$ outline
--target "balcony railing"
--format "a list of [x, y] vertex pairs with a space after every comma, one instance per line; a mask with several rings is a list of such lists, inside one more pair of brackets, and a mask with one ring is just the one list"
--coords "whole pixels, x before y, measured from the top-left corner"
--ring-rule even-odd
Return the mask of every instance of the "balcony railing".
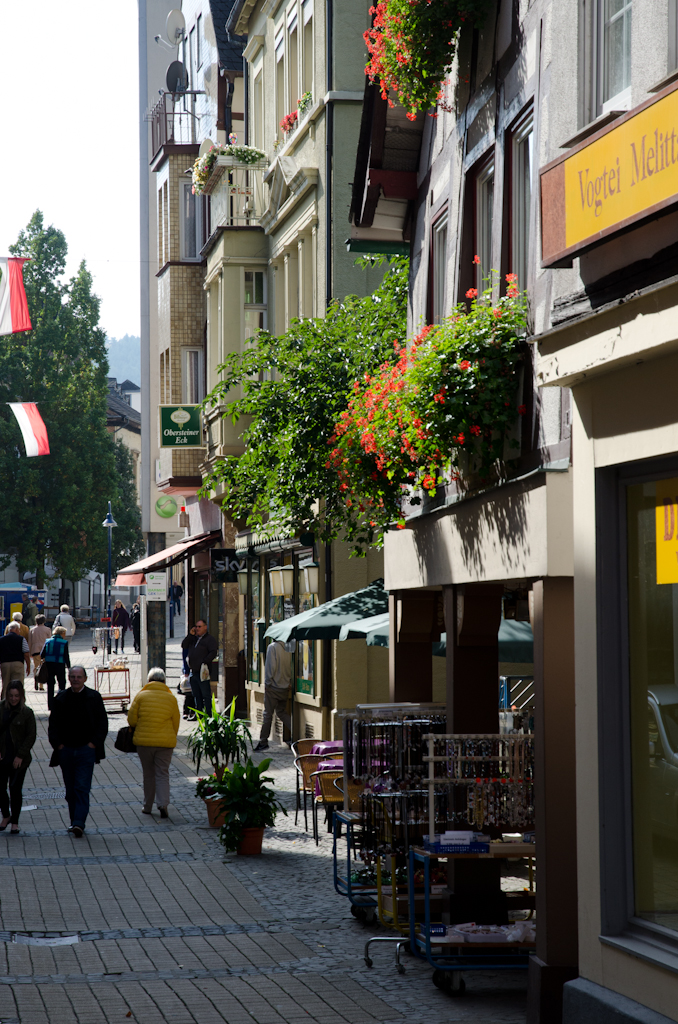
[[195, 118], [190, 112], [182, 109], [175, 109], [186, 101], [182, 99], [174, 101], [170, 94], [164, 94], [152, 110], [150, 115], [152, 142], [152, 153], [153, 157], [165, 145], [169, 143], [178, 144], [189, 144], [194, 141], [194, 130]]
[[264, 161], [250, 165], [242, 163], [230, 156], [219, 156], [213, 168], [203, 193], [212, 195], [211, 206], [211, 219], [212, 231], [217, 227], [246, 226], [257, 226], [266, 207], [264, 196], [264, 175], [269, 165]]

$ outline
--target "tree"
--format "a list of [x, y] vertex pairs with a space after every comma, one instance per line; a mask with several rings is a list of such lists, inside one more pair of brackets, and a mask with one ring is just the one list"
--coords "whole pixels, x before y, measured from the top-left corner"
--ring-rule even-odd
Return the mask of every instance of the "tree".
[[[52, 226], [45, 227], [41, 211], [37, 211], [10, 251], [31, 260], [24, 265], [24, 279], [33, 330], [0, 339], [0, 473], [4, 484], [0, 520], [0, 565], [5, 568], [14, 556], [20, 573], [33, 571], [42, 586], [48, 563], [55, 577], [78, 580], [92, 570], [103, 572], [107, 561], [107, 537], [101, 526], [110, 499], [118, 515], [119, 475], [116, 469], [115, 443], [106, 428], [107, 364], [104, 333], [99, 326], [99, 299], [92, 293], [92, 279], [83, 261], [73, 279], [63, 283], [67, 247], [64, 234]], [[19, 429], [5, 402], [36, 402], [48, 430], [51, 455], [26, 459]], [[122, 530], [114, 540], [130, 547], [129, 533]]]
[[[340, 413], [346, 409], [352, 382], [385, 362], [398, 358], [394, 342], [400, 343], [406, 336], [408, 285], [408, 260], [401, 257], [393, 259], [381, 284], [372, 295], [362, 298], [351, 296], [330, 305], [324, 318], [295, 319], [287, 332], [280, 337], [261, 330], [245, 353], [233, 353], [219, 369], [223, 379], [205, 399], [206, 408], [225, 403], [224, 417], [237, 422], [244, 416], [252, 418], [244, 433], [245, 454], [218, 460], [212, 473], [205, 480], [202, 493], [208, 494], [221, 485], [224, 490], [223, 508], [235, 519], [246, 519], [249, 526], [297, 532], [312, 531], [323, 541], [337, 537], [344, 523], [345, 503], [338, 478], [328, 461], [328, 442]], [[242, 397], [229, 401], [229, 392], [240, 386]]]
[[145, 555], [145, 546], [141, 529], [141, 511], [137, 503], [137, 496], [134, 475], [134, 465], [132, 453], [122, 441], [118, 440], [114, 445], [115, 467], [118, 480], [118, 493], [113, 511], [117, 526], [113, 531], [113, 573], [117, 572], [120, 568], [137, 560]]

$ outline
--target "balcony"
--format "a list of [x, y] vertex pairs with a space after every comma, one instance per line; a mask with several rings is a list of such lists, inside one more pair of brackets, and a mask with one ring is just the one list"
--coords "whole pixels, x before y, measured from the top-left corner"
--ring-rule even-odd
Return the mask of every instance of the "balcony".
[[160, 99], [151, 112], [149, 119], [151, 123], [152, 157], [154, 157], [165, 144], [190, 144], [195, 142], [195, 118], [189, 111], [177, 109], [185, 100], [174, 100], [170, 94], [165, 94]]
[[230, 156], [224, 155], [218, 157], [204, 189], [204, 194], [211, 195], [211, 219], [212, 231], [217, 227], [237, 227], [258, 226], [266, 205], [264, 197], [264, 175], [269, 167], [264, 159], [255, 164], [245, 164]]

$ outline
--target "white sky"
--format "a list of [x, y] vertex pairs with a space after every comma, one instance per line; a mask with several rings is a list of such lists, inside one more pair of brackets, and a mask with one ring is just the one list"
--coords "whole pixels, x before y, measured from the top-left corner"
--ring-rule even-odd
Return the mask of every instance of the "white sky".
[[138, 21], [136, 0], [116, 0], [112, 5], [99, 0], [28, 0], [3, 4], [3, 46], [2, 67], [5, 97], [0, 114], [0, 255], [8, 255], [8, 247], [38, 207], [47, 222], [64, 231], [68, 245], [67, 275], [72, 275], [83, 257], [94, 278], [94, 290], [102, 299], [101, 324], [109, 336], [139, 335], [139, 286]]

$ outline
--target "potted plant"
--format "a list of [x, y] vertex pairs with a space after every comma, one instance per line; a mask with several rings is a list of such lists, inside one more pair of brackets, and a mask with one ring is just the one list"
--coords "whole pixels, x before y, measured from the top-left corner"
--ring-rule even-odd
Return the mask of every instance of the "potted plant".
[[223, 713], [218, 712], [213, 696], [211, 711], [196, 711], [197, 723], [195, 730], [188, 738], [187, 748], [199, 773], [202, 760], [208, 761], [212, 768], [212, 778], [198, 780], [196, 787], [196, 795], [205, 799], [210, 824], [217, 824], [213, 819], [217, 813], [215, 802], [209, 798], [214, 794], [208, 790], [214, 790], [214, 784], [218, 783], [230, 762], [234, 763], [247, 756], [247, 740], [252, 744], [251, 736], [246, 721], [235, 717], [235, 698]]
[[215, 773], [213, 775], [199, 779], [196, 785], [196, 796], [204, 801], [207, 810], [208, 820], [210, 827], [219, 827], [224, 824], [224, 812], [222, 804], [223, 795], [220, 780]]
[[219, 834], [220, 840], [228, 852], [236, 851], [241, 855], [252, 855], [261, 854], [264, 828], [274, 826], [277, 810], [288, 813], [277, 799], [272, 788], [266, 784], [274, 780], [264, 774], [272, 761], [268, 757], [256, 766], [249, 757], [246, 764], [234, 763], [232, 770], [223, 772], [218, 793], [223, 794], [221, 802], [224, 818]]

